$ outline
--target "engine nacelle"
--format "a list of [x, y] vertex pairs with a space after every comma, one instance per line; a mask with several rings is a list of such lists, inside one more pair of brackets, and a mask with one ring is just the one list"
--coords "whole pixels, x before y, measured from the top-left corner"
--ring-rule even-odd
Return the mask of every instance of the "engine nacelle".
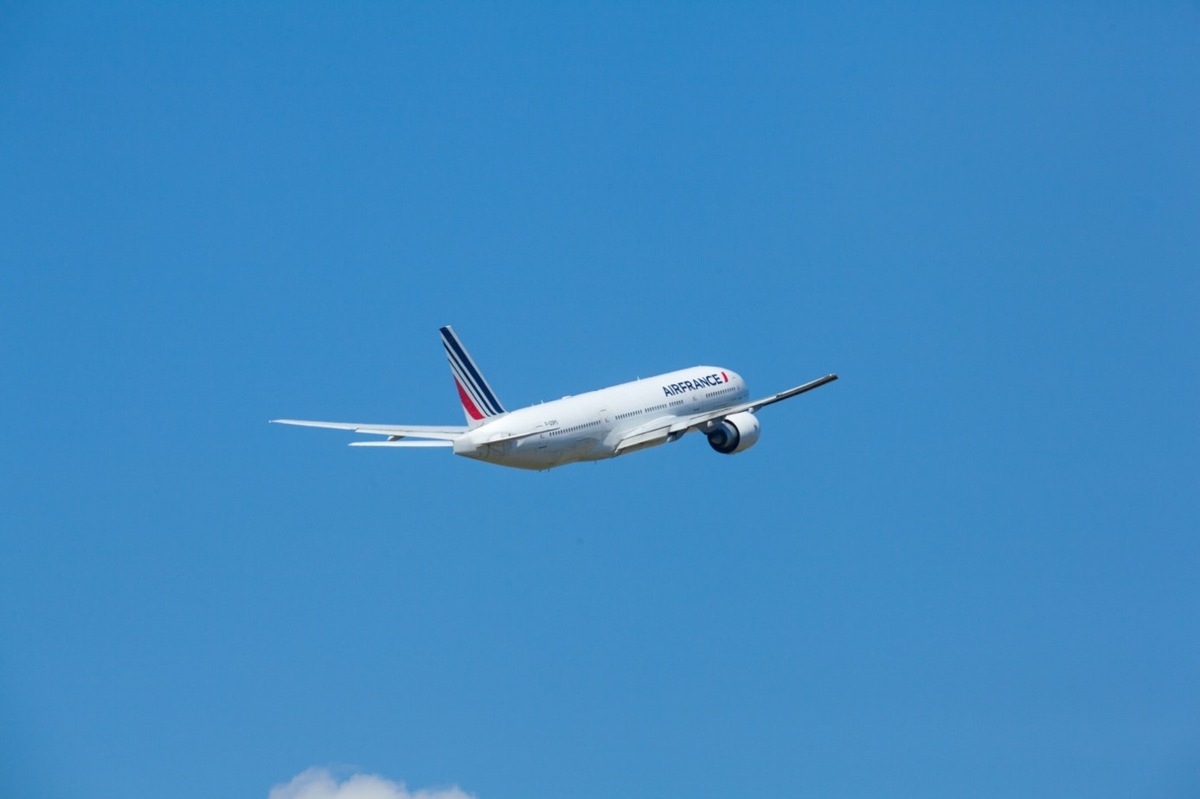
[[725, 418], [707, 436], [710, 445], [715, 451], [725, 454], [733, 454], [749, 449], [758, 441], [760, 433], [760, 427], [758, 419], [751, 412], [741, 412]]

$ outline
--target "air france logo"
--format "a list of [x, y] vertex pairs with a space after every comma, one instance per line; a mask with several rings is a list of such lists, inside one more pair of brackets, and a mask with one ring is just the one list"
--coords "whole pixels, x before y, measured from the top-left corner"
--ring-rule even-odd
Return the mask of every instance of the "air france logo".
[[724, 372], [717, 374], [706, 375], [694, 380], [687, 380], [663, 386], [664, 396], [670, 396], [695, 391], [705, 387], [714, 387], [728, 382], [728, 375]]

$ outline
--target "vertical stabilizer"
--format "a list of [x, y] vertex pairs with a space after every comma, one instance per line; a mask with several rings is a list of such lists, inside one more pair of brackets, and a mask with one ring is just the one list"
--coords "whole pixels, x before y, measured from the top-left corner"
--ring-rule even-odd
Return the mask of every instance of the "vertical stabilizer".
[[495, 417], [507, 413], [450, 325], [440, 328], [441, 337], [448, 358], [459, 396], [469, 427], [474, 428]]

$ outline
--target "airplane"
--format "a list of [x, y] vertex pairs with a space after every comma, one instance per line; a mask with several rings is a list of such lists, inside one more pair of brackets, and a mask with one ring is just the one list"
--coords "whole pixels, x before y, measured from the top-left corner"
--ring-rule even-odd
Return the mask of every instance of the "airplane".
[[453, 329], [447, 325], [439, 329], [467, 424], [463, 426], [396, 425], [276, 419], [272, 423], [344, 430], [386, 437], [382, 440], [352, 442], [350, 446], [452, 448], [454, 454], [494, 464], [530, 470], [544, 470], [571, 463], [607, 459], [675, 441], [693, 430], [703, 433], [712, 449], [725, 455], [743, 452], [758, 443], [761, 428], [755, 413], [762, 408], [809, 391], [839, 379], [833, 373], [776, 394], [751, 401], [744, 378], [729, 369], [712, 366], [696, 366], [511, 411], [506, 410]]

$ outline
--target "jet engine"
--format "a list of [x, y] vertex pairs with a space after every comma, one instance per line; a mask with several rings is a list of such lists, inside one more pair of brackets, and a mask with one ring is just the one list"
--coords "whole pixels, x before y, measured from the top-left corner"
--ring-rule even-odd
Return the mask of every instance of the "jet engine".
[[707, 437], [710, 445], [715, 451], [725, 454], [734, 454], [748, 449], [758, 441], [760, 433], [760, 427], [758, 419], [751, 412], [741, 412], [727, 417], [708, 433]]

